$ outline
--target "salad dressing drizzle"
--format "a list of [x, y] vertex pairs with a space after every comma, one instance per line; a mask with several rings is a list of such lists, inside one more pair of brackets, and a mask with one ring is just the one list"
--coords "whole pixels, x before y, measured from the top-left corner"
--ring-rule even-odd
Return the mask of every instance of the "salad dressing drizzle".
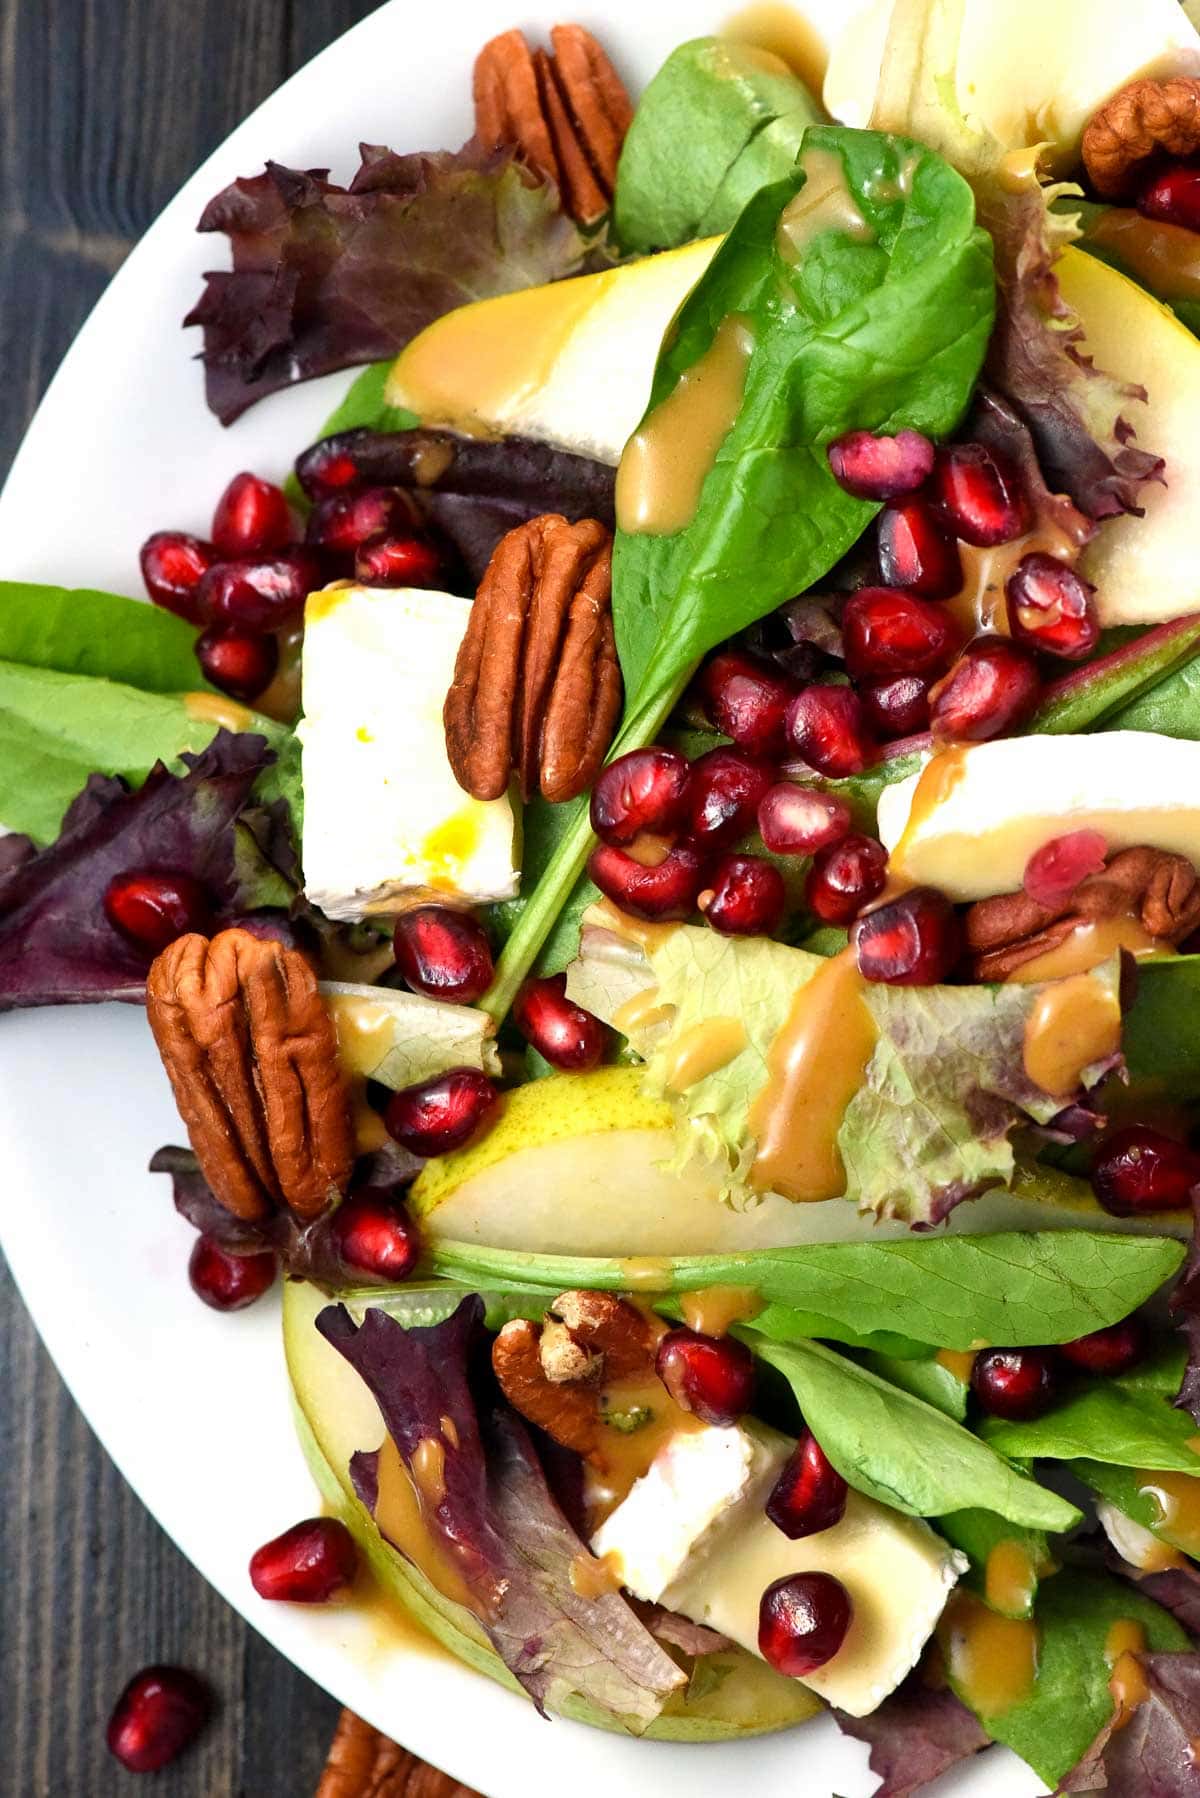
[[959, 545], [964, 574], [963, 584], [958, 593], [945, 602], [945, 607], [968, 637], [989, 633], [1011, 635], [1004, 586], [1025, 555], [1042, 553], [1073, 562], [1080, 547], [1078, 541], [1065, 530], [1048, 523], [1011, 542], [988, 548], [979, 548], [964, 543]]
[[1170, 946], [1150, 935], [1131, 913], [1085, 921], [1076, 926], [1063, 941], [1014, 970], [1007, 978], [1012, 983], [1041, 983], [1088, 972], [1108, 960], [1119, 950], [1129, 951], [1138, 959], [1160, 958], [1174, 954]]
[[182, 695], [185, 714], [194, 721], [209, 722], [233, 732], [243, 732], [253, 728], [254, 716], [249, 708], [226, 696], [215, 692], [194, 691]]
[[969, 1384], [978, 1350], [955, 1350], [943, 1348], [937, 1351], [934, 1359], [955, 1377], [965, 1384]]
[[623, 1284], [630, 1289], [655, 1292], [669, 1292], [672, 1287], [672, 1263], [668, 1258], [652, 1256], [639, 1256], [622, 1259], [617, 1263]]
[[727, 19], [720, 30], [722, 36], [735, 42], [755, 46], [776, 56], [807, 86], [811, 94], [819, 97], [824, 79], [828, 56], [810, 22], [794, 7], [777, 0], [758, 0], [758, 3], [745, 6]]
[[922, 769], [913, 792], [908, 815], [902, 832], [889, 857], [889, 876], [903, 877], [904, 857], [914, 837], [938, 808], [945, 802], [965, 773], [966, 744], [939, 749], [933, 754]]
[[606, 899], [602, 899], [589, 909], [587, 920], [639, 946], [647, 955], [651, 955], [661, 948], [681, 926], [676, 922], [653, 922], [639, 919], [622, 911]]
[[668, 1022], [674, 1010], [672, 1006], [660, 1003], [658, 986], [651, 986], [621, 1004], [614, 1012], [612, 1018], [613, 1027], [621, 1034], [630, 1039], [637, 1033], [651, 1030], [660, 1024]]
[[1085, 1069], [1117, 1052], [1121, 1038], [1121, 1012], [1119, 994], [1090, 974], [1079, 974], [1049, 983], [1038, 995], [1025, 1026], [1023, 1062], [1027, 1077], [1047, 1094], [1068, 1096], [1076, 1090]]
[[1136, 1657], [1147, 1650], [1146, 1631], [1141, 1623], [1130, 1619], [1117, 1619], [1108, 1630], [1105, 1646], [1105, 1661], [1111, 1671], [1109, 1686], [1114, 1705], [1113, 1729], [1122, 1728], [1129, 1720], [1135, 1709], [1149, 1697], [1149, 1689], [1145, 1675]]
[[1087, 231], [1087, 242], [1113, 250], [1127, 270], [1159, 297], [1168, 301], [1200, 299], [1200, 243], [1195, 232], [1182, 226], [1160, 221], [1149, 221], [1134, 209], [1108, 208]]
[[1191, 1555], [1200, 1555], [1200, 1477], [1172, 1471], [1143, 1471], [1138, 1474], [1138, 1493], [1150, 1501], [1156, 1513], [1152, 1528], [1167, 1537], [1170, 1543]]
[[810, 243], [823, 232], [836, 231], [859, 243], [872, 243], [875, 238], [875, 231], [863, 215], [848, 187], [843, 159], [836, 151], [813, 148], [803, 152], [798, 163], [807, 176], [805, 185], [781, 212], [776, 234], [776, 249], [781, 259], [790, 266], [799, 263]]
[[988, 1554], [985, 1567], [984, 1589], [987, 1602], [990, 1607], [1010, 1618], [1027, 1616], [1032, 1605], [1041, 1569], [1027, 1546], [1015, 1538], [1004, 1538], [997, 1542]]
[[590, 1599], [594, 1599], [619, 1590], [621, 1585], [621, 1569], [617, 1557], [611, 1553], [601, 1557], [594, 1556], [585, 1548], [580, 1551], [571, 1562], [569, 1570], [569, 1580], [573, 1591], [579, 1596]]
[[748, 1040], [744, 1024], [739, 1018], [717, 1016], [703, 1021], [683, 1032], [670, 1050], [663, 1073], [665, 1087], [671, 1092], [680, 1093], [727, 1066], [746, 1048]]
[[734, 1323], [747, 1321], [763, 1310], [763, 1302], [754, 1288], [734, 1285], [715, 1285], [681, 1295], [680, 1306], [684, 1321], [689, 1328], [703, 1335], [717, 1337], [725, 1335]]
[[986, 1718], [1002, 1715], [1029, 1696], [1037, 1677], [1038, 1637], [1034, 1621], [1003, 1616], [992, 1610], [976, 1595], [960, 1588], [953, 1596], [936, 1631], [951, 1680], [962, 1690], [969, 1704]]
[[475, 1608], [469, 1589], [446, 1551], [428, 1529], [422, 1509], [422, 1499], [392, 1439], [386, 1436], [379, 1453], [378, 1468], [378, 1490], [375, 1519], [381, 1533], [405, 1555], [443, 1596], [470, 1609]]
[[348, 1079], [357, 1149], [362, 1154], [383, 1148], [390, 1141], [382, 1116], [367, 1100], [367, 1082], [383, 1060], [389, 1044], [393, 1019], [384, 1005], [365, 999], [338, 994], [326, 994], [326, 1004], [335, 1026], [338, 1062]]

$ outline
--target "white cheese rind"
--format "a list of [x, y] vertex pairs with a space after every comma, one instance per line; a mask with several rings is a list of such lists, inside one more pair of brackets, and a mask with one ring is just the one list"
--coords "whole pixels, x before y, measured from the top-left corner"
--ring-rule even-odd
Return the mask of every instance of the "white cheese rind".
[[513, 897], [519, 886], [519, 851], [516, 816], [509, 796], [481, 803], [458, 787], [446, 754], [442, 710], [470, 610], [469, 600], [422, 589], [369, 589], [355, 586], [313, 594], [306, 608], [302, 674], [304, 716], [300, 724], [304, 794], [303, 859], [307, 897], [329, 917], [348, 920], [395, 912], [404, 896], [422, 892], [478, 904]]

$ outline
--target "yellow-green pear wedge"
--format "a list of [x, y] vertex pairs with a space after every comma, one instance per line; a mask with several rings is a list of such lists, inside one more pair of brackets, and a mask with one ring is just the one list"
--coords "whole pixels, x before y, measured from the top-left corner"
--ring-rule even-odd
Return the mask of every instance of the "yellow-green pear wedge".
[[471, 435], [520, 435], [615, 465], [645, 410], [662, 337], [683, 300], [707, 267], [721, 239], [708, 238], [610, 270], [480, 301], [447, 314], [418, 335], [399, 356], [387, 380], [387, 402], [416, 413], [426, 425], [447, 427]]
[[[471, 1611], [440, 1592], [430, 1578], [386, 1542], [354, 1492], [348, 1469], [354, 1452], [379, 1447], [385, 1432], [377, 1404], [357, 1374], [314, 1328], [315, 1317], [330, 1301], [319, 1289], [302, 1282], [289, 1282], [283, 1294], [283, 1334], [298, 1434], [309, 1468], [328, 1508], [349, 1527], [380, 1590], [429, 1637], [431, 1651], [438, 1643], [472, 1668], [514, 1691], [520, 1690]], [[739, 1648], [703, 1658], [697, 1665], [701, 1677], [673, 1699], [647, 1733], [658, 1740], [712, 1741], [777, 1731], [804, 1721], [821, 1707], [809, 1689], [779, 1674]], [[563, 1707], [572, 1719], [615, 1730], [614, 1720], [580, 1700]], [[358, 1315], [367, 1303], [388, 1309], [388, 1294], [382, 1291], [350, 1306]]]

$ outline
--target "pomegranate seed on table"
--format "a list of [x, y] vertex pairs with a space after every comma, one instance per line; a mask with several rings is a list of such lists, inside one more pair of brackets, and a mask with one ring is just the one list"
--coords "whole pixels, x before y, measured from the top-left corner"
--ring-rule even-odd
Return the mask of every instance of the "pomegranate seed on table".
[[217, 558], [214, 546], [187, 533], [175, 531], [159, 531], [150, 536], [142, 546], [140, 553], [140, 567], [148, 596], [157, 605], [196, 625], [205, 621], [199, 601], [199, 590], [202, 579]]
[[1101, 627], [1091, 600], [1096, 588], [1080, 576], [1068, 563], [1050, 555], [1038, 552], [1024, 556], [1005, 584], [1007, 615], [1013, 636], [1031, 647], [1070, 661], [1088, 656], [1099, 641]]
[[853, 689], [845, 686], [812, 685], [807, 687], [792, 701], [787, 713], [788, 738], [795, 753], [814, 769], [828, 776], [838, 778], [862, 772], [875, 758], [875, 745], [867, 726], [861, 702]]
[[728, 935], [773, 935], [782, 921], [786, 905], [786, 887], [780, 871], [771, 863], [760, 857], [749, 855], [726, 855], [719, 858], [710, 871], [707, 882], [711, 892], [706, 905], [701, 894], [701, 909], [708, 923], [720, 933]]
[[965, 580], [958, 545], [942, 527], [930, 505], [922, 500], [911, 500], [901, 505], [887, 507], [880, 516], [877, 528], [877, 549], [882, 580], [888, 586], [905, 589], [929, 599], [946, 599], [960, 591]]
[[1030, 899], [1042, 906], [1055, 907], [1067, 901], [1083, 880], [1101, 871], [1105, 865], [1107, 848], [1103, 834], [1091, 829], [1082, 829], [1051, 840], [1032, 854], [1024, 870], [1023, 889]]
[[360, 545], [355, 554], [355, 578], [363, 584], [378, 587], [434, 587], [441, 573], [442, 559], [437, 549], [428, 540], [410, 535], [380, 536]]
[[687, 759], [679, 753], [656, 745], [623, 754], [601, 770], [593, 788], [590, 804], [591, 826], [604, 843], [621, 847], [629, 846], [643, 832], [669, 834], [685, 817], [691, 771]]
[[943, 982], [959, 958], [962, 946], [961, 925], [952, 903], [941, 893], [929, 887], [916, 887], [860, 917], [851, 932], [859, 972], [869, 981], [892, 985], [923, 986]]
[[215, 507], [212, 526], [212, 540], [222, 559], [264, 556], [283, 549], [293, 539], [293, 522], [288, 502], [281, 488], [246, 471], [234, 476]]
[[214, 625], [204, 631], [197, 640], [195, 648], [196, 657], [202, 673], [213, 686], [243, 702], [252, 702], [271, 684], [279, 664], [278, 642], [272, 637], [236, 628]]
[[932, 473], [935, 455], [933, 443], [921, 433], [910, 429], [903, 429], [893, 436], [877, 435], [864, 430], [850, 432], [830, 444], [827, 451], [831, 472], [840, 486], [856, 497], [878, 501], [892, 500], [916, 491]]
[[935, 737], [950, 742], [978, 742], [992, 739], [1023, 724], [1035, 708], [1042, 685], [1031, 650], [1005, 637], [986, 635], [973, 640], [944, 677], [930, 690], [930, 725]]
[[490, 987], [494, 973], [492, 951], [484, 928], [473, 914], [445, 906], [422, 905], [398, 916], [394, 929], [394, 953], [397, 966], [409, 988], [426, 996], [454, 1004], [474, 1004]]
[[930, 673], [945, 670], [962, 644], [962, 632], [947, 609], [900, 590], [886, 587], [863, 588], [848, 599], [841, 614], [846, 666], [852, 677], [867, 677]]
[[336, 493], [317, 501], [310, 513], [306, 530], [306, 541], [309, 546], [337, 555], [353, 556], [364, 543], [381, 536], [402, 534], [412, 526], [412, 516], [409, 502], [400, 489], [373, 487], [351, 493]]
[[1029, 528], [1028, 509], [1017, 476], [1002, 457], [977, 442], [944, 446], [938, 453], [934, 473], [934, 486], [942, 513], [962, 540], [976, 547], [992, 547], [1015, 540]]
[[448, 1153], [463, 1146], [496, 1117], [501, 1095], [488, 1077], [476, 1068], [460, 1067], [394, 1093], [385, 1110], [385, 1124], [392, 1138], [412, 1154], [428, 1159]]
[[106, 1741], [110, 1753], [128, 1770], [135, 1773], [154, 1773], [167, 1766], [190, 1744], [207, 1720], [212, 1706], [209, 1691], [201, 1681], [185, 1669], [165, 1664], [145, 1667], [129, 1681], [117, 1701], [107, 1726]]
[[930, 676], [907, 674], [880, 680], [859, 682], [858, 690], [868, 724], [876, 736], [883, 740], [894, 740], [923, 733], [928, 729], [930, 711], [929, 696], [933, 682]]
[[771, 1667], [788, 1677], [804, 1678], [830, 1661], [842, 1646], [853, 1618], [853, 1604], [843, 1583], [831, 1574], [813, 1571], [779, 1579], [767, 1588], [760, 1602], [758, 1638], [759, 1651]]
[[733, 1337], [713, 1338], [680, 1326], [667, 1332], [659, 1342], [656, 1357], [656, 1372], [676, 1404], [716, 1427], [731, 1427], [752, 1405], [755, 1383], [753, 1358], [748, 1348]]
[[750, 753], [778, 759], [786, 748], [786, 714], [796, 691], [796, 685], [771, 664], [759, 658], [735, 649], [719, 652], [700, 672], [698, 687], [707, 714], [716, 728]]
[[1185, 163], [1173, 163], [1152, 173], [1136, 199], [1137, 208], [1146, 218], [1200, 232], [1200, 167]]
[[296, 478], [307, 497], [314, 501], [362, 484], [363, 477], [354, 453], [353, 442], [359, 432], [335, 433], [313, 444], [298, 457], [295, 464]]
[[722, 846], [742, 838], [754, 828], [759, 805], [776, 777], [772, 762], [735, 748], [716, 748], [699, 757], [692, 765], [687, 801], [686, 827], [691, 840], [707, 848]]
[[886, 882], [887, 852], [878, 840], [859, 833], [852, 833], [815, 854], [806, 880], [805, 901], [809, 909], [826, 924], [848, 925], [863, 908], [881, 893]]
[[842, 797], [782, 780], [769, 788], [760, 802], [757, 815], [759, 831], [765, 845], [773, 854], [806, 856], [840, 841], [849, 833], [852, 821], [851, 809]]
[[199, 601], [203, 615], [219, 627], [227, 625], [253, 633], [273, 631], [300, 616], [308, 594], [322, 585], [322, 573], [315, 557], [308, 551], [297, 547], [267, 558], [234, 560], [215, 563], [204, 576], [199, 587]]
[[765, 1509], [769, 1519], [788, 1539], [797, 1540], [830, 1528], [841, 1520], [846, 1507], [847, 1483], [830, 1462], [811, 1431], [806, 1430], [789, 1458], [768, 1498]]
[[261, 1298], [274, 1282], [278, 1269], [277, 1257], [271, 1250], [244, 1254], [231, 1254], [213, 1237], [201, 1233], [194, 1245], [188, 1262], [188, 1275], [193, 1291], [209, 1307], [222, 1312], [243, 1309]]
[[259, 1597], [275, 1601], [311, 1604], [324, 1604], [353, 1581], [358, 1565], [358, 1551], [353, 1538], [344, 1524], [332, 1517], [314, 1517], [293, 1526], [255, 1551], [249, 1563], [250, 1580]]
[[343, 1201], [334, 1215], [331, 1228], [332, 1240], [343, 1263], [349, 1267], [388, 1282], [397, 1283], [407, 1279], [416, 1265], [420, 1248], [418, 1231], [400, 1199], [390, 1189], [365, 1186]]
[[1054, 1403], [1058, 1393], [1058, 1382], [1052, 1351], [1042, 1348], [996, 1348], [983, 1351], [976, 1356], [971, 1373], [971, 1388], [982, 1409], [991, 1415], [1011, 1420], [1024, 1421], [1040, 1416]]
[[689, 844], [681, 842], [674, 845], [658, 864], [649, 865], [637, 860], [624, 849], [604, 844], [593, 851], [588, 864], [588, 874], [593, 882], [618, 908], [647, 921], [685, 918], [693, 911], [704, 880], [705, 863], [701, 853]]
[[121, 872], [111, 878], [103, 897], [103, 909], [110, 924], [128, 941], [155, 954], [183, 935], [193, 931], [207, 932], [214, 915], [210, 896], [198, 879], [181, 872], [134, 869]]
[[1091, 1185], [1101, 1206], [1113, 1216], [1134, 1216], [1147, 1211], [1184, 1209], [1190, 1202], [1193, 1188], [1200, 1182], [1200, 1157], [1184, 1144], [1151, 1127], [1134, 1124], [1116, 1130], [1096, 1149], [1090, 1171]]
[[535, 1050], [553, 1067], [563, 1072], [585, 1072], [595, 1067], [603, 1057], [611, 1039], [607, 1026], [597, 1017], [569, 999], [566, 993], [566, 974], [560, 974], [526, 981], [513, 1004], [513, 1019], [518, 1029]]
[[1132, 1316], [1119, 1322], [1059, 1346], [1058, 1353], [1076, 1369], [1102, 1377], [1110, 1377], [1126, 1372], [1144, 1357], [1149, 1345], [1148, 1333], [1140, 1318]]

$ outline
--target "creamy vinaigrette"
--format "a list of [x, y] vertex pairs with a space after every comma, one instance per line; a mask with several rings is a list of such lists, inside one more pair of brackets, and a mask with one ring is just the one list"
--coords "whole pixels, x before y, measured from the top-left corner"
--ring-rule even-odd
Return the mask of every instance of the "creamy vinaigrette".
[[807, 177], [806, 184], [781, 212], [776, 234], [776, 247], [781, 259], [790, 264], [799, 263], [812, 240], [825, 232], [836, 231], [860, 243], [874, 242], [875, 232], [863, 215], [847, 184], [843, 159], [836, 151], [813, 148], [802, 152], [799, 162]]
[[819, 98], [829, 56], [809, 20], [795, 7], [778, 0], [759, 0], [734, 12], [721, 26], [721, 35], [737, 43], [755, 46], [779, 58], [806, 86], [814, 97]]
[[952, 1597], [936, 1632], [952, 1680], [963, 1690], [969, 1703], [986, 1717], [1002, 1715], [1026, 1698], [1032, 1690], [1037, 1676], [1038, 1636], [1033, 1621], [1000, 1616], [973, 1593], [960, 1588]]
[[1085, 1069], [1113, 1055], [1119, 1049], [1121, 1037], [1121, 1011], [1119, 995], [1111, 986], [1087, 972], [1050, 983], [1039, 992], [1026, 1023], [1023, 1054], [1025, 1072], [1033, 1083], [1052, 1096], [1069, 1096], [1079, 1084]]

